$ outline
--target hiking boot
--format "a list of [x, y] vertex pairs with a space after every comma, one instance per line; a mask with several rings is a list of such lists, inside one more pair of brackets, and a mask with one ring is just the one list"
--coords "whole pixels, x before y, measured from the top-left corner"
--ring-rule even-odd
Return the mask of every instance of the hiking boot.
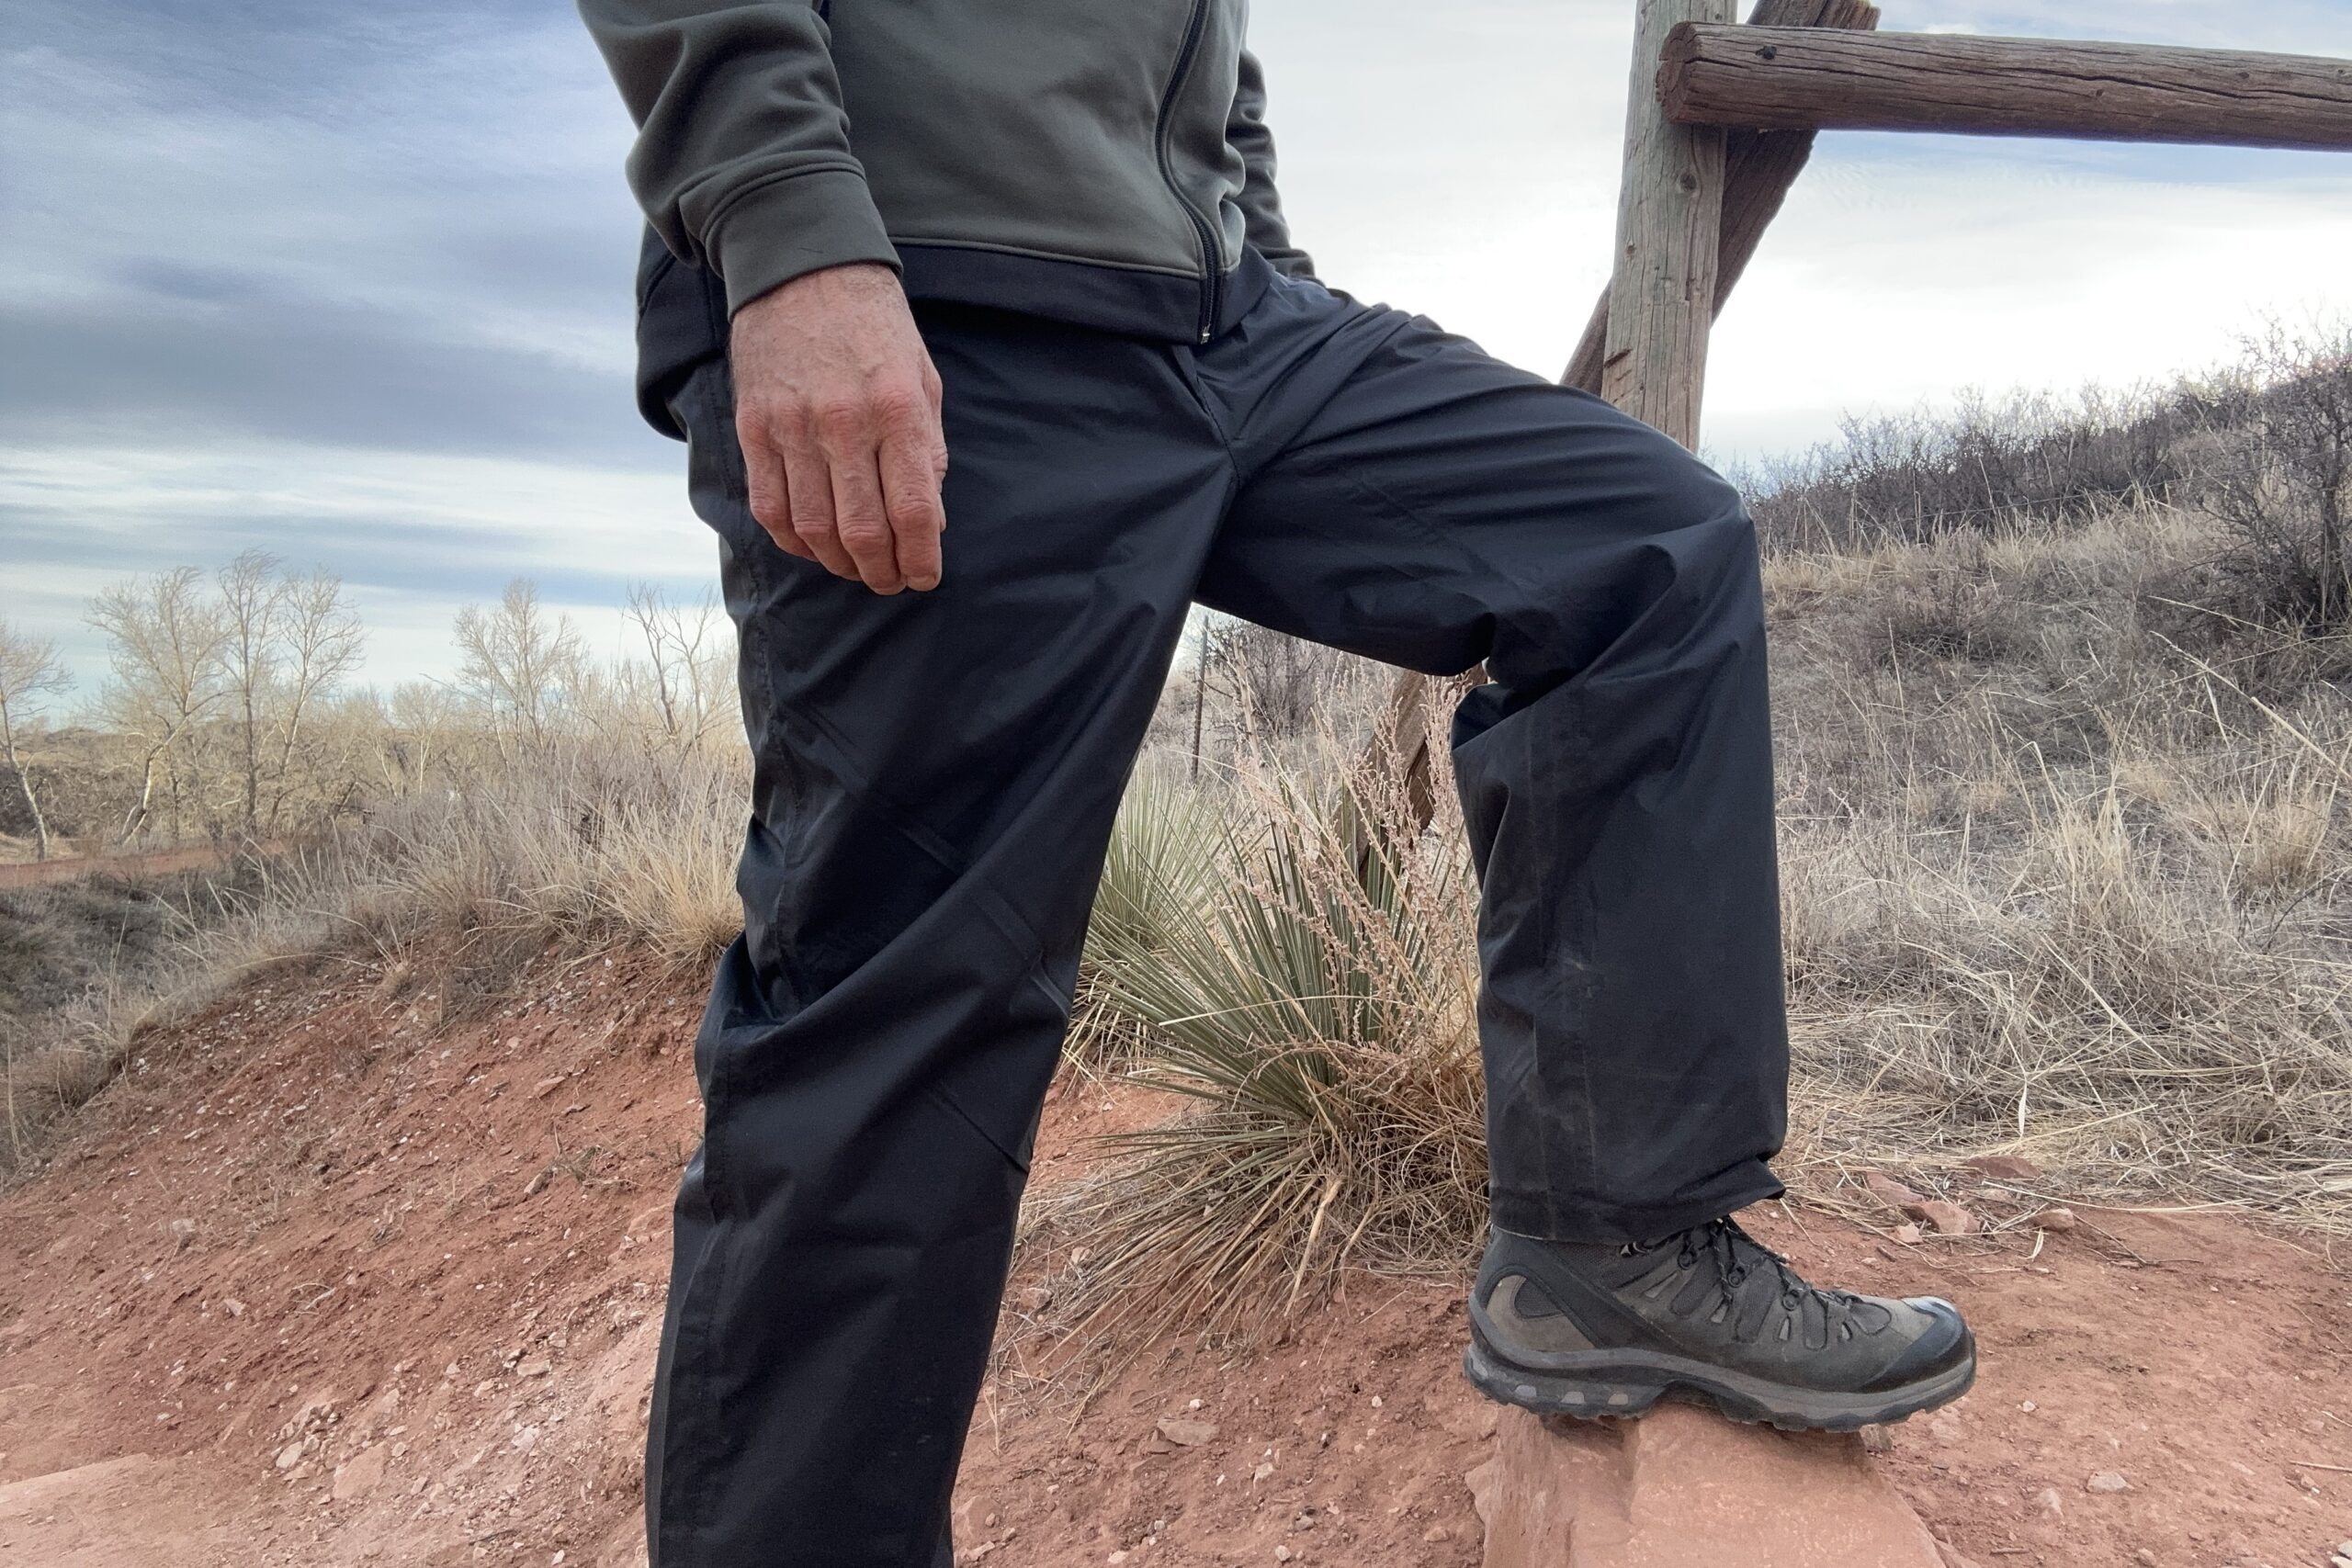
[[1464, 1361], [1469, 1381], [1491, 1398], [1544, 1415], [1638, 1416], [1663, 1396], [1711, 1403], [1728, 1418], [1781, 1427], [1842, 1430], [1901, 1419], [1955, 1399], [1972, 1385], [1976, 1366], [1973, 1337], [1954, 1306], [1934, 1297], [1893, 1300], [1815, 1288], [1727, 1218], [1650, 1243], [1630, 1246], [1558, 1243], [1494, 1231], [1469, 1305], [1473, 1341]]

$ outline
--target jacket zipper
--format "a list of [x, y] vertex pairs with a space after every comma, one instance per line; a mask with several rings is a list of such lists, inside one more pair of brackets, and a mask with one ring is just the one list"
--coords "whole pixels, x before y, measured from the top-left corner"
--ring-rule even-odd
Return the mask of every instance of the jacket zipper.
[[1193, 227], [1202, 259], [1202, 307], [1198, 328], [1198, 342], [1206, 343], [1213, 337], [1219, 310], [1222, 278], [1219, 250], [1214, 230], [1185, 196], [1175, 176], [1170, 157], [1171, 109], [1194, 62], [1205, 27], [1208, 0], [1193, 0], [1184, 37], [1160, 105], [1156, 132], [1156, 151], [1162, 179]]

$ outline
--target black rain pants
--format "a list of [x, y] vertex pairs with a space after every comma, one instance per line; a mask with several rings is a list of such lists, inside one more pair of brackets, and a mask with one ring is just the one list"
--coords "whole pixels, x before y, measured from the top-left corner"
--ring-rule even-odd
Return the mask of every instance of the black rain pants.
[[1114, 814], [1193, 604], [1430, 674], [1488, 670], [1453, 720], [1453, 756], [1481, 877], [1482, 1025], [1495, 1223], [1522, 1234], [1584, 1240], [1655, 1238], [1779, 1191], [1766, 1163], [1782, 1140], [1786, 1068], [1763, 615], [1753, 528], [1735, 491], [1670, 440], [1595, 400], [1506, 366], [1422, 320], [1283, 279], [1205, 345], [1142, 342], [971, 307], [917, 307], [944, 389], [946, 577], [935, 592], [883, 598], [774, 547], [750, 516], [723, 359], [705, 363], [668, 395], [689, 438], [692, 502], [718, 536], [756, 779], [740, 877], [747, 929], [723, 958], [695, 1055], [707, 1126], [675, 1204], [675, 1257], [651, 1416], [647, 1496], [653, 1568], [933, 1568], [946, 1562], [950, 1490], [989, 1348], [1034, 1131], [1067, 1023], [1084, 931]]

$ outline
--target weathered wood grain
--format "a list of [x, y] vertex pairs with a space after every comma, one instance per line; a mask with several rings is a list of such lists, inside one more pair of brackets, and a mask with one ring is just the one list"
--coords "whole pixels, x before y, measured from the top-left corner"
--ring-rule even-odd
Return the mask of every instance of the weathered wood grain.
[[1688, 446], [1697, 446], [1709, 328], [1713, 320], [1723, 200], [1724, 139], [1722, 130], [1670, 122], [1650, 85], [1668, 36], [1681, 24], [1730, 21], [1732, 0], [1636, 0], [1634, 87], [1630, 95], [1608, 333], [1602, 367], [1602, 396]]
[[[1718, 316], [1810, 156], [1815, 138], [1811, 130], [1761, 131], [1741, 130], [1726, 136], [1724, 193], [1713, 310]], [[1760, 27], [1822, 27], [1867, 29], [1877, 27], [1880, 11], [1867, 0], [1759, 0], [1747, 24]], [[1610, 289], [1603, 288], [1561, 381], [1596, 395], [1600, 392], [1609, 317]]]
[[2276, 148], [2352, 149], [2352, 60], [2104, 42], [1724, 26], [1694, 17], [1666, 39], [1656, 85], [1665, 116], [1679, 125], [1781, 130], [1857, 129], [2200, 143]]

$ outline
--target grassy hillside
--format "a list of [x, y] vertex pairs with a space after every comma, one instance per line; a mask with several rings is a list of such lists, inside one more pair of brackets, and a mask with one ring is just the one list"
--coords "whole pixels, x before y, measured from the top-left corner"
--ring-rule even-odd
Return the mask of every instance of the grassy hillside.
[[[2352, 507], [2352, 344], [2341, 338], [2258, 344], [2243, 367], [2149, 398], [1966, 406], [1953, 416], [1856, 426], [1844, 443], [1748, 481], [1766, 541], [1778, 702], [1788, 969], [1799, 1068], [1791, 1177], [1821, 1194], [1859, 1164], [1905, 1163], [1926, 1183], [1963, 1155], [1996, 1148], [2031, 1156], [2055, 1192], [2254, 1205], [2329, 1231], [2352, 1230], [2352, 1038], [2346, 809], [2352, 729], [2343, 690], [2352, 592], [2340, 530]], [[1122, 822], [1090, 950], [1076, 1070], [1143, 1076], [1195, 1096], [1198, 1116], [1145, 1135], [1035, 1220], [1099, 1235], [1065, 1299], [1088, 1312], [1277, 1316], [1349, 1258], [1400, 1269], [1455, 1263], [1476, 1237], [1483, 1172], [1469, 875], [1442, 766], [1436, 821], [1416, 832], [1393, 769], [1363, 762], [1384, 705], [1382, 674], [1253, 635], [1220, 631], [1177, 677]], [[279, 870], [232, 925], [187, 949], [186, 985], [274, 952], [364, 949], [431, 986], [444, 1008], [497, 996], [539, 953], [629, 943], [697, 972], [729, 936], [743, 763], [722, 726], [680, 727], [628, 682], [573, 673], [556, 697], [381, 721], [354, 750], [399, 761], [319, 850]], [[101, 1030], [64, 1046], [92, 1054], [76, 1081], [96, 1083], [128, 1046]]]

